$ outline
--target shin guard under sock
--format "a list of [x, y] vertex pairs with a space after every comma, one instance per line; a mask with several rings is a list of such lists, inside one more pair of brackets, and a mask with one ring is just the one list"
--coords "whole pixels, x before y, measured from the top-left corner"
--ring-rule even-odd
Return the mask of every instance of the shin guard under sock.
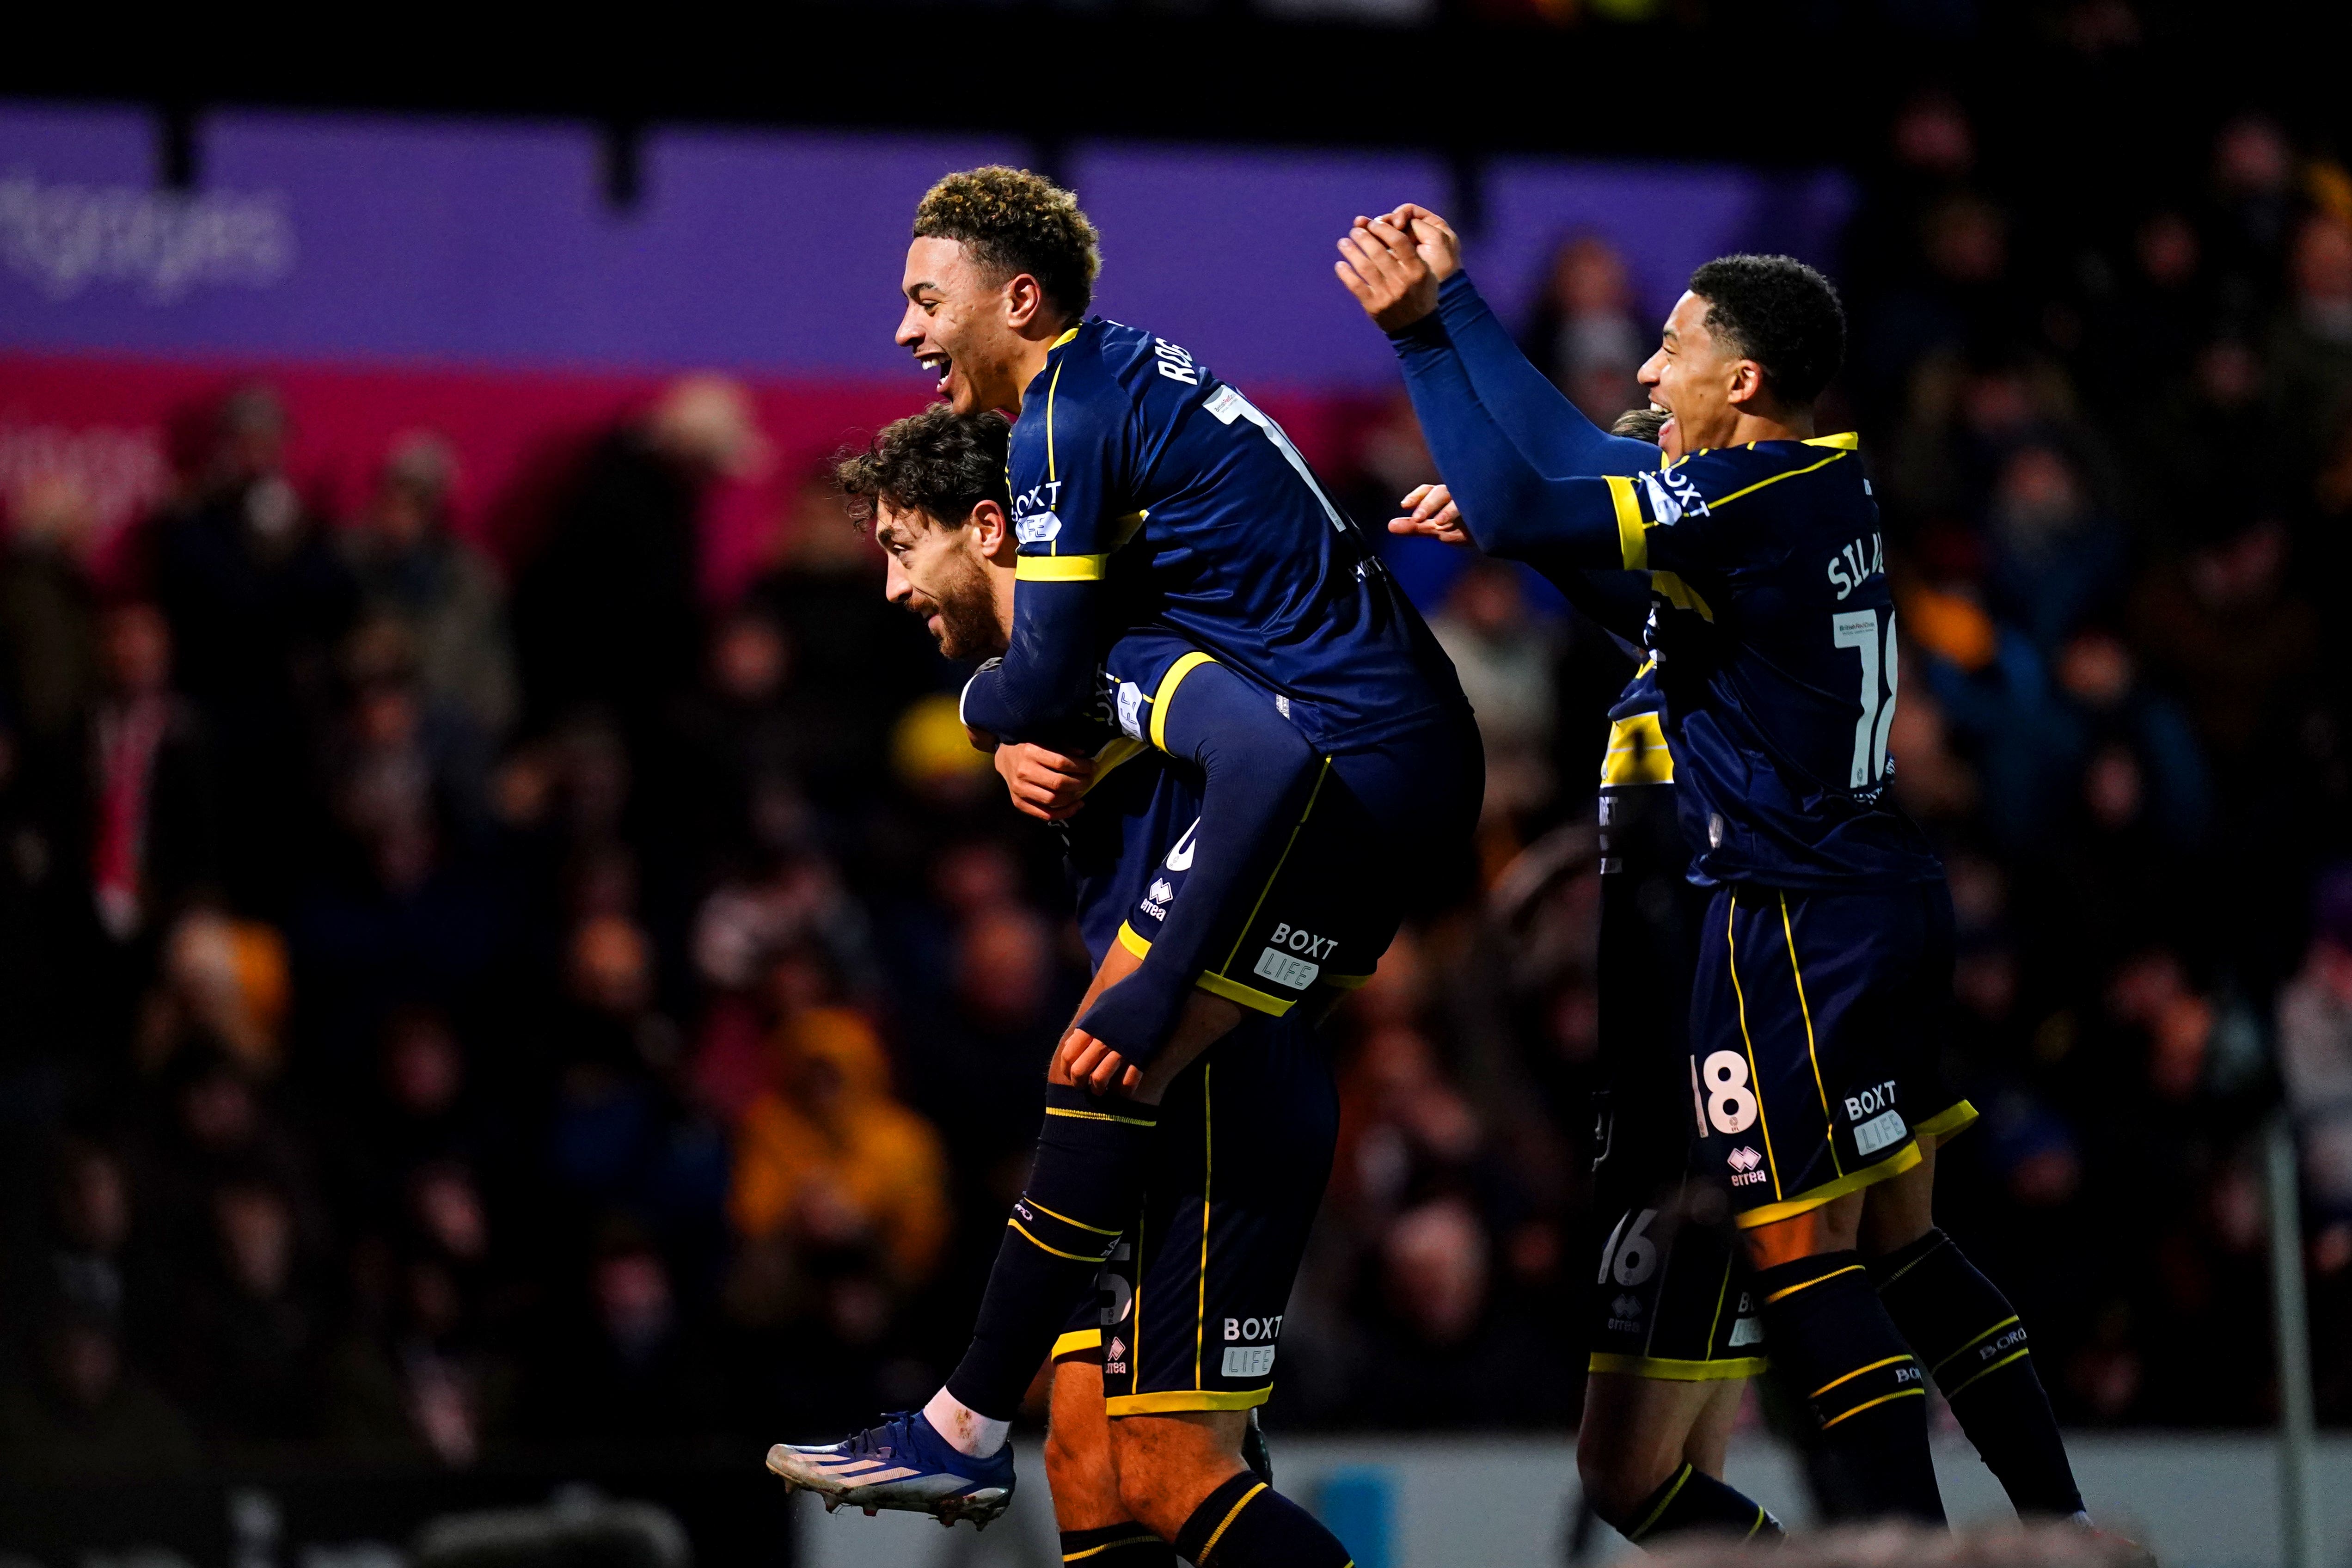
[[1013, 1208], [989, 1279], [970, 1346], [946, 1386], [954, 1398], [983, 1416], [1010, 1421], [1077, 1300], [1094, 1288], [1097, 1273], [1140, 1201], [1146, 1158], [1159, 1109], [1066, 1086], [1048, 1085], [1045, 1114], [1028, 1184]]
[[1245, 1470], [1221, 1485], [1188, 1518], [1173, 1542], [1176, 1555], [1202, 1568], [1349, 1568], [1352, 1559], [1343, 1544], [1311, 1515]]
[[2007, 1299], [1939, 1229], [1930, 1229], [1922, 1238], [1868, 1265], [1888, 1313], [1928, 1372], [1988, 1468], [1994, 1472], [2019, 1514], [2072, 1517], [2084, 1506], [2050, 1403], [2031, 1358], [2025, 1330]]
[[1059, 1532], [1061, 1561], [1066, 1564], [1083, 1563], [1086, 1568], [1173, 1568], [1177, 1561], [1172, 1547], [1140, 1524], [1131, 1521], [1087, 1531]]
[[1687, 1462], [1638, 1506], [1633, 1521], [1623, 1532], [1628, 1540], [1639, 1545], [1659, 1541], [1680, 1531], [1705, 1528], [1735, 1534], [1741, 1540], [1780, 1540], [1785, 1534], [1778, 1520], [1761, 1505]]
[[1791, 1392], [1808, 1400], [1828, 1452], [1853, 1482], [1869, 1517], [1898, 1516], [1941, 1523], [1945, 1519], [1927, 1444], [1925, 1375], [1881, 1301], [1858, 1253], [1849, 1250], [1811, 1257], [1759, 1270], [1753, 1275], [1775, 1372], [1787, 1379]]

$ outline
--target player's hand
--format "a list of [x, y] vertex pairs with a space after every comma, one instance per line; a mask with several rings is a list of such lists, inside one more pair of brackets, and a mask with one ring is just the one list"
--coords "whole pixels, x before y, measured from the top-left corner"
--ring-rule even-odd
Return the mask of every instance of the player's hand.
[[1389, 520], [1388, 528], [1392, 534], [1429, 536], [1451, 545], [1467, 546], [1473, 543], [1446, 485], [1438, 483], [1419, 485], [1403, 498], [1401, 504], [1407, 509], [1406, 514]]
[[1461, 240], [1444, 217], [1416, 204], [1406, 203], [1386, 216], [1387, 223], [1413, 239], [1418, 254], [1439, 283], [1461, 268]]
[[1380, 328], [1391, 333], [1402, 331], [1436, 310], [1439, 281], [1411, 236], [1383, 217], [1358, 217], [1349, 233], [1338, 242], [1341, 259], [1335, 264], [1335, 274]]
[[1002, 745], [994, 752], [993, 766], [1006, 783], [1013, 805], [1024, 814], [1048, 823], [1066, 820], [1076, 812], [1096, 767], [1090, 759], [1067, 757], [1031, 743], [1018, 742]]
[[1058, 1047], [1054, 1066], [1056, 1076], [1065, 1078], [1071, 1083], [1084, 1085], [1098, 1095], [1115, 1089], [1131, 1091], [1141, 1084], [1141, 1068], [1126, 1063], [1120, 1053], [1081, 1029], [1073, 1027], [1065, 1035]]

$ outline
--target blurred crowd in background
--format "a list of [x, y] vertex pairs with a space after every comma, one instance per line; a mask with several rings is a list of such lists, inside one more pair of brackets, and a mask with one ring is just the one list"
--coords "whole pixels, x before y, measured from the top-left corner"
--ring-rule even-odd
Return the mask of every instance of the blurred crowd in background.
[[[115, 574], [93, 579], [79, 497], [37, 487], [11, 498], [0, 616], [0, 1461], [28, 1472], [171, 1467], [301, 1453], [463, 1465], [520, 1450], [733, 1454], [921, 1400], [958, 1350], [1036, 1127], [1042, 1067], [1086, 980], [1052, 833], [1014, 816], [954, 717], [957, 672], [881, 594], [880, 562], [820, 471], [775, 521], [765, 570], [733, 604], [698, 593], [697, 525], [705, 495], [758, 441], [740, 388], [693, 376], [583, 451], [512, 560], [491, 562], [449, 530], [450, 448], [428, 431], [400, 441], [354, 516], [318, 516], [282, 461], [290, 411], [264, 385], [228, 395]], [[2352, 505], [2352, 176], [2259, 118], [2231, 122], [2179, 184], [2053, 210], [2039, 167], [2005, 171], [1958, 102], [1931, 93], [1895, 114], [1847, 242], [1853, 353], [1823, 428], [1859, 427], [1883, 510], [1904, 635], [1895, 788], [1947, 854], [1963, 934], [1951, 1075], [1985, 1114], [1946, 1154], [1942, 1215], [2025, 1312], [2061, 1415], [2071, 1423], [2255, 1424], [2273, 1411], [2256, 1130], [2284, 1092], [2303, 1135], [2317, 1321], [2352, 1313], [2352, 751], [2343, 632], [2326, 613]], [[1339, 1160], [1286, 1336], [1276, 1426], [1567, 1426], [1577, 1415], [1595, 1039], [1593, 779], [1625, 653], [1514, 568], [1406, 554], [1396, 546], [1480, 712], [1490, 771], [1476, 898], [1423, 912], [1328, 1032], [1343, 1089]], [[1604, 238], [1565, 234], [1525, 339], [1530, 355], [1600, 421], [1641, 400], [1633, 377], [1655, 335]], [[1365, 410], [1352, 471], [1330, 475], [1370, 530], [1429, 466], [1402, 399]], [[2322, 1415], [2352, 1416], [2352, 1353], [2321, 1333]]]

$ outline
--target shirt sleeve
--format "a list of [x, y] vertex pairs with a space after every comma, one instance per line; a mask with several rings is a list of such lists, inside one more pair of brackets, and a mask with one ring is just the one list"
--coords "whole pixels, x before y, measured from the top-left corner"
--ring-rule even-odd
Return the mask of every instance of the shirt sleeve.
[[1438, 468], [1453, 492], [1467, 530], [1483, 551], [1506, 559], [1539, 560], [1548, 574], [1559, 568], [1640, 570], [1649, 566], [1633, 479], [1623, 476], [1596, 477], [1549, 473], [1521, 448], [1483, 401], [1441, 321], [1426, 318], [1393, 339], [1403, 365], [1408, 391]]
[[1440, 286], [1438, 317], [1460, 356], [1467, 380], [1504, 429], [1529, 458], [1550, 472], [1562, 475], [1634, 474], [1657, 468], [1661, 458], [1654, 444], [1604, 433], [1529, 361], [1479, 293], [1465, 271], [1457, 270]]
[[1003, 662], [973, 676], [961, 704], [968, 725], [1005, 740], [1036, 740], [1052, 728], [1083, 717], [1091, 708], [1105, 614], [1105, 579], [1110, 556], [1140, 521], [1125, 506], [1129, 405], [1121, 395], [1074, 397], [1064, 384], [1067, 356], [1055, 363], [1041, 406], [1026, 407], [1013, 444], [1012, 478], [1017, 551], [1013, 626]]
[[[1716, 520], [1714, 507], [1745, 494], [1737, 473], [1726, 474], [1721, 466], [1730, 460], [1728, 454], [1703, 453], [1661, 469], [1611, 482], [1621, 485], [1625, 565], [1683, 574], [1722, 567], [1727, 535]], [[1710, 504], [1708, 490], [1719, 499]]]

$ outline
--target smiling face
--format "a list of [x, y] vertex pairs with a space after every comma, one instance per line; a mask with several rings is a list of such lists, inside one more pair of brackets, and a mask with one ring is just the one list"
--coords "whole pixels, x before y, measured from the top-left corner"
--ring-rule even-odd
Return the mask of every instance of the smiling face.
[[1715, 332], [1708, 322], [1709, 303], [1703, 297], [1685, 291], [1666, 320], [1660, 346], [1637, 375], [1652, 404], [1670, 416], [1659, 433], [1659, 445], [1672, 461], [1694, 452], [1729, 445], [1740, 414], [1748, 411], [1762, 386], [1762, 368], [1741, 353], [1737, 344]]
[[987, 269], [975, 263], [961, 241], [922, 236], [909, 245], [901, 289], [908, 302], [895, 340], [938, 377], [937, 391], [958, 414], [1018, 407], [1026, 384], [1021, 363], [1029, 345], [1020, 328], [1037, 310], [1035, 280], [1024, 274], [992, 281]]
[[993, 501], [983, 501], [962, 525], [942, 525], [919, 510], [898, 508], [884, 497], [876, 502], [873, 534], [887, 558], [886, 594], [891, 603], [921, 617], [945, 657], [963, 661], [1003, 653], [1010, 637], [1013, 564], [992, 559], [1007, 538], [1002, 511]]

